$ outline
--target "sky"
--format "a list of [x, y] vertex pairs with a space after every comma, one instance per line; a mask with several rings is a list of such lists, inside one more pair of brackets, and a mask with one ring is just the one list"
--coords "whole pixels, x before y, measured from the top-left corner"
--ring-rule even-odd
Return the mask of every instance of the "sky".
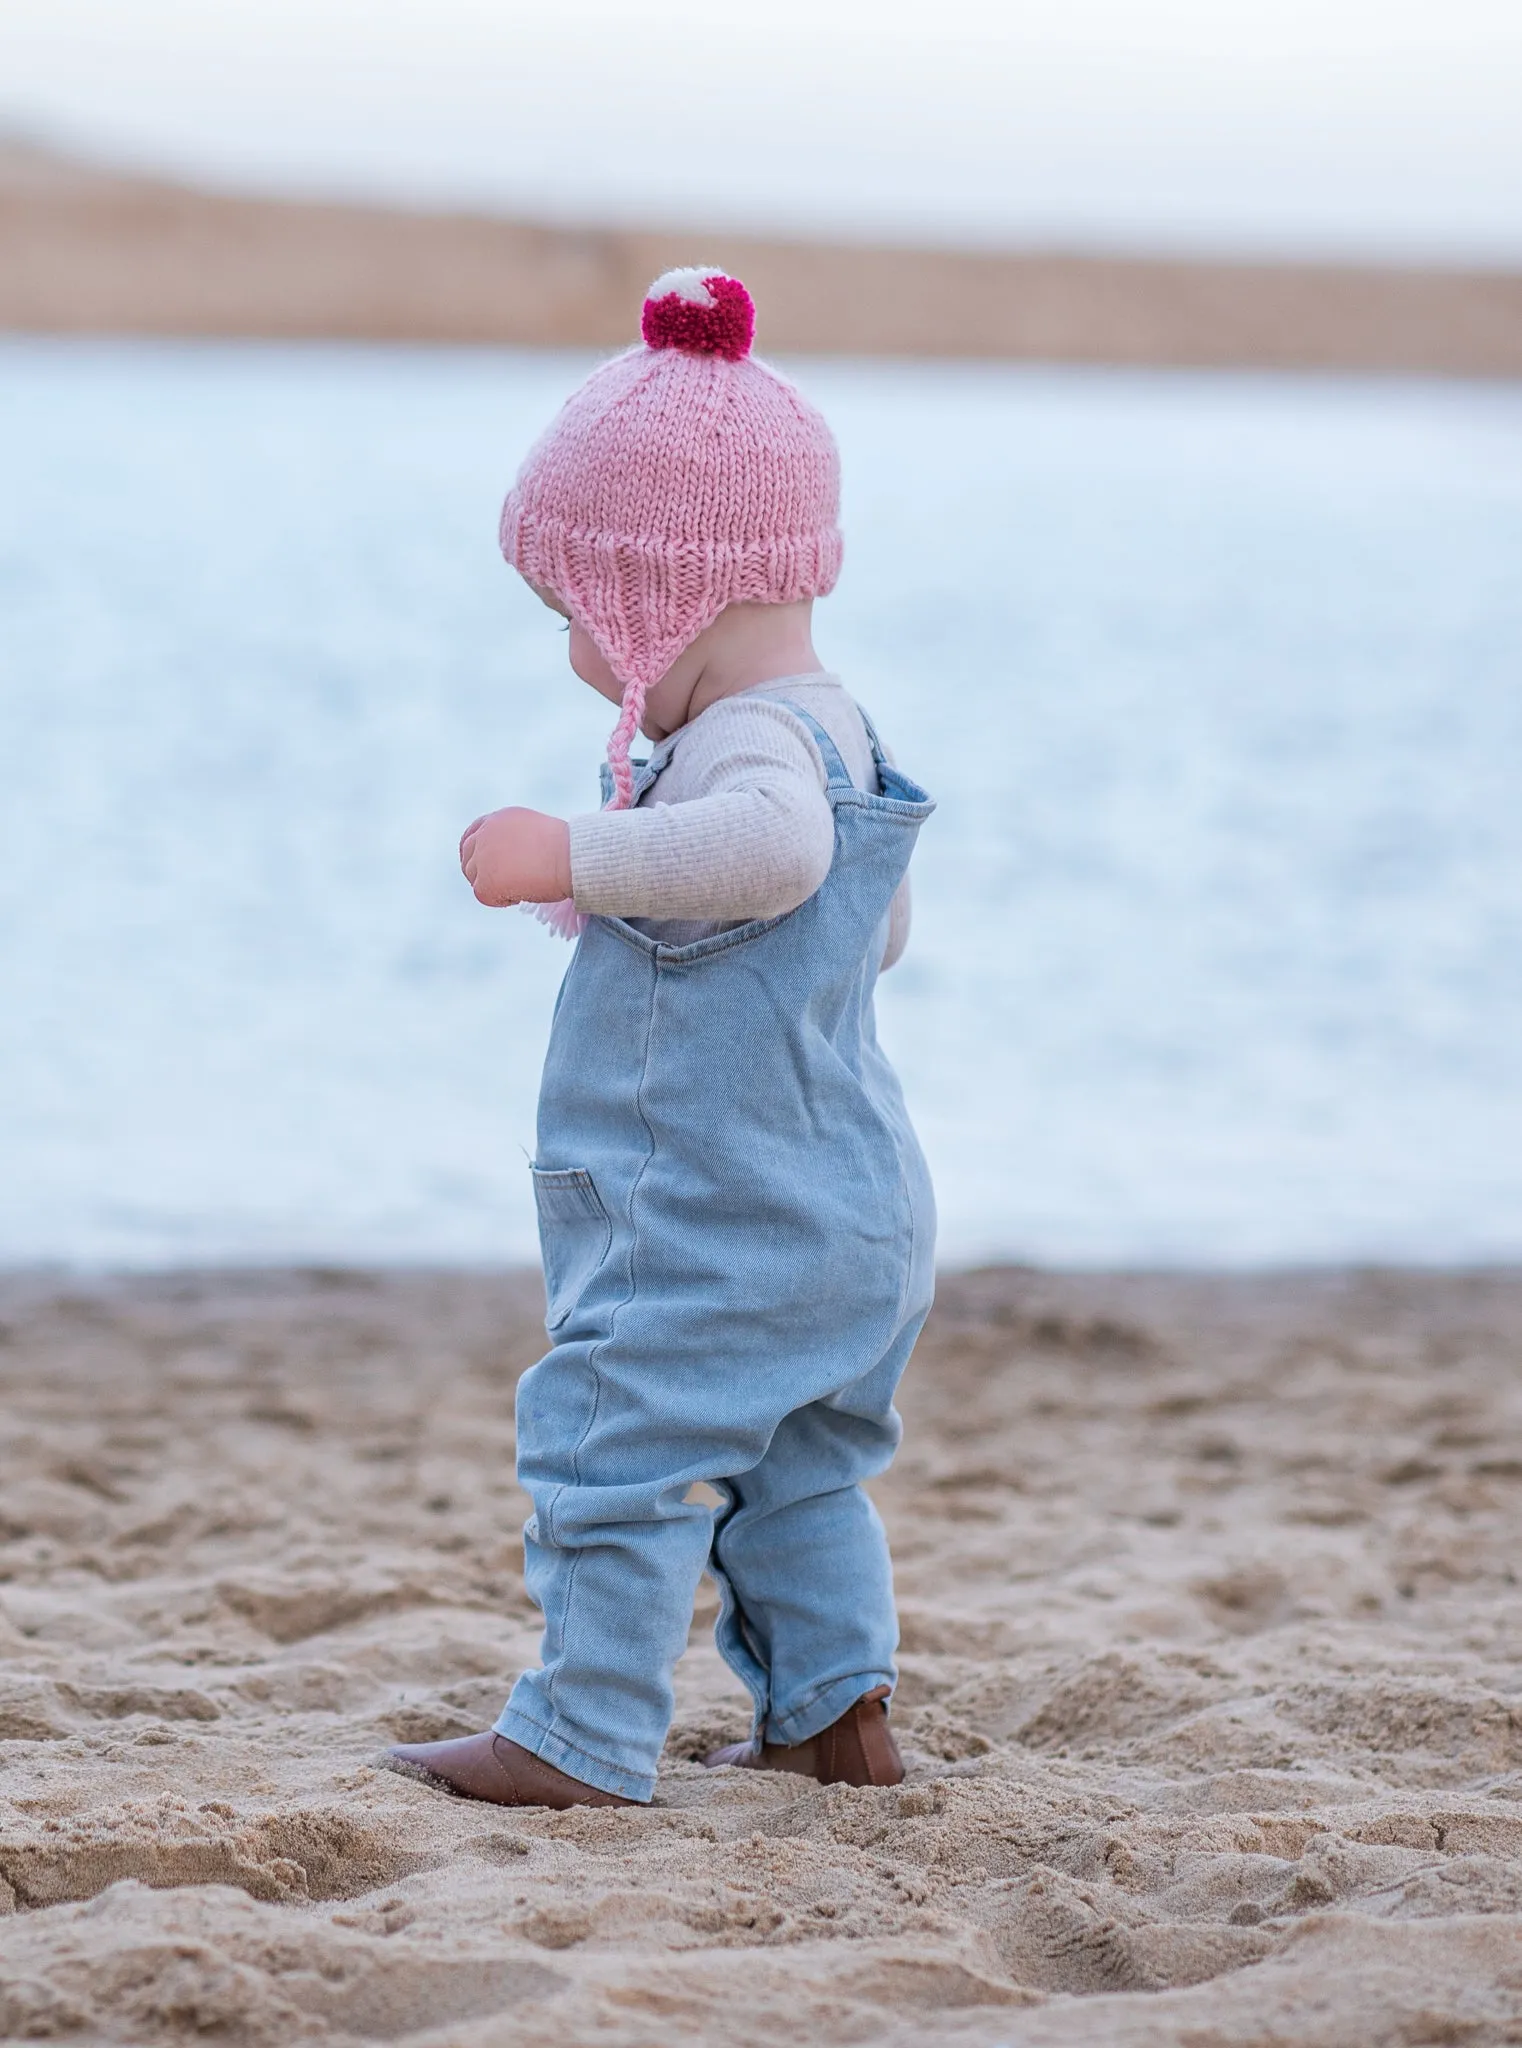
[[684, 0], [221, 0], [5, 0], [0, 9], [0, 125], [92, 151], [229, 185], [509, 209], [557, 219], [632, 221], [975, 244], [1020, 243], [1512, 262], [1522, 260], [1522, 0], [805, 0], [715, 6]]

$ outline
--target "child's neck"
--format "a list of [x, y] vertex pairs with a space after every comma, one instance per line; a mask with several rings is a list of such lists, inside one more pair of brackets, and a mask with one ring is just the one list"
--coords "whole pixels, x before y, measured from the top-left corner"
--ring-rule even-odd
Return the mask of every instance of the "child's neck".
[[810, 606], [741, 605], [729, 608], [705, 637], [702, 663], [693, 685], [685, 718], [689, 722], [718, 700], [781, 678], [821, 672], [822, 666], [811, 638]]

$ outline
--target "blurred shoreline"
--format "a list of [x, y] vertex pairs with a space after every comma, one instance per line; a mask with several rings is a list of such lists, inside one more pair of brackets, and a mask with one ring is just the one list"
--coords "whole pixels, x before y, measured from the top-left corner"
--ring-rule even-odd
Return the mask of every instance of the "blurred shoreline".
[[363, 340], [613, 348], [631, 338], [631, 312], [654, 274], [697, 255], [743, 274], [759, 301], [763, 351], [1195, 368], [1237, 368], [1522, 378], [1522, 271], [1319, 262], [1241, 262], [1035, 250], [999, 252], [816, 243], [720, 232], [575, 228], [504, 217], [226, 194], [76, 160], [23, 142], [0, 141], [0, 330], [31, 333]]
[[[1471, 1297], [1517, 1303], [1516, 1330], [1522, 1335], [1522, 1260], [1428, 1262], [1410, 1259], [1215, 1265], [1199, 1262], [1076, 1265], [1011, 1256], [938, 1263], [936, 1273], [937, 1322], [966, 1297], [1051, 1293], [1100, 1325], [1119, 1300], [1185, 1321], [1198, 1312], [1211, 1319], [1221, 1307], [1272, 1322], [1305, 1314], [1313, 1304], [1463, 1301]], [[328, 1296], [373, 1296], [386, 1302], [423, 1295], [436, 1302], [510, 1298], [529, 1333], [523, 1363], [542, 1352], [543, 1279], [539, 1261], [525, 1258], [447, 1262], [429, 1256], [332, 1260], [285, 1256], [199, 1263], [182, 1259], [136, 1265], [58, 1260], [0, 1263], [0, 1354], [5, 1351], [14, 1317], [82, 1311], [102, 1330], [143, 1300], [230, 1304], [294, 1295], [319, 1303]]]

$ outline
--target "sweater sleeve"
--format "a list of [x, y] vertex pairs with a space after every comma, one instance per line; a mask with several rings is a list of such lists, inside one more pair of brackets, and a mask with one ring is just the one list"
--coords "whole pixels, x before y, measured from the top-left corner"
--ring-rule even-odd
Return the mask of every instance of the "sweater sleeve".
[[703, 716], [680, 742], [682, 801], [662, 801], [658, 787], [653, 801], [628, 811], [587, 813], [570, 819], [573, 896], [579, 910], [613, 916], [735, 921], [780, 916], [800, 905], [823, 883], [833, 858], [834, 826], [822, 760], [812, 738], [791, 711], [765, 698], [726, 699]]

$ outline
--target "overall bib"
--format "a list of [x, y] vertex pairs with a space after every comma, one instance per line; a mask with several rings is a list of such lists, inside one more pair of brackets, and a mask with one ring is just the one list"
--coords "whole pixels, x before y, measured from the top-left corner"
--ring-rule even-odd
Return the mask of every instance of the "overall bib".
[[[823, 1730], [871, 1687], [893, 1684], [897, 1629], [885, 1532], [860, 1483], [888, 1465], [901, 1435], [892, 1395], [932, 1301], [934, 1209], [929, 1177], [894, 1074], [876, 1042], [873, 996], [892, 901], [932, 801], [873, 748], [882, 794], [855, 788], [828, 733], [790, 704], [812, 733], [827, 769], [836, 845], [825, 883], [798, 909], [680, 946], [664, 945], [621, 918], [593, 917], [582, 934], [558, 998], [540, 1098], [535, 1183], [552, 1349], [519, 1383], [518, 1474], [534, 1505], [525, 1531], [526, 1587], [544, 1614], [543, 1667], [518, 1679], [496, 1729], [581, 1781], [636, 1800], [648, 1800], [672, 1710], [671, 1670], [687, 1643], [699, 1575], [709, 1568], [720, 1587], [719, 1649], [753, 1694], [758, 1732], [793, 1745]], [[666, 741], [639, 772], [638, 795], [670, 757]], [[698, 1480], [723, 1494], [719, 1510], [685, 1499]]]

